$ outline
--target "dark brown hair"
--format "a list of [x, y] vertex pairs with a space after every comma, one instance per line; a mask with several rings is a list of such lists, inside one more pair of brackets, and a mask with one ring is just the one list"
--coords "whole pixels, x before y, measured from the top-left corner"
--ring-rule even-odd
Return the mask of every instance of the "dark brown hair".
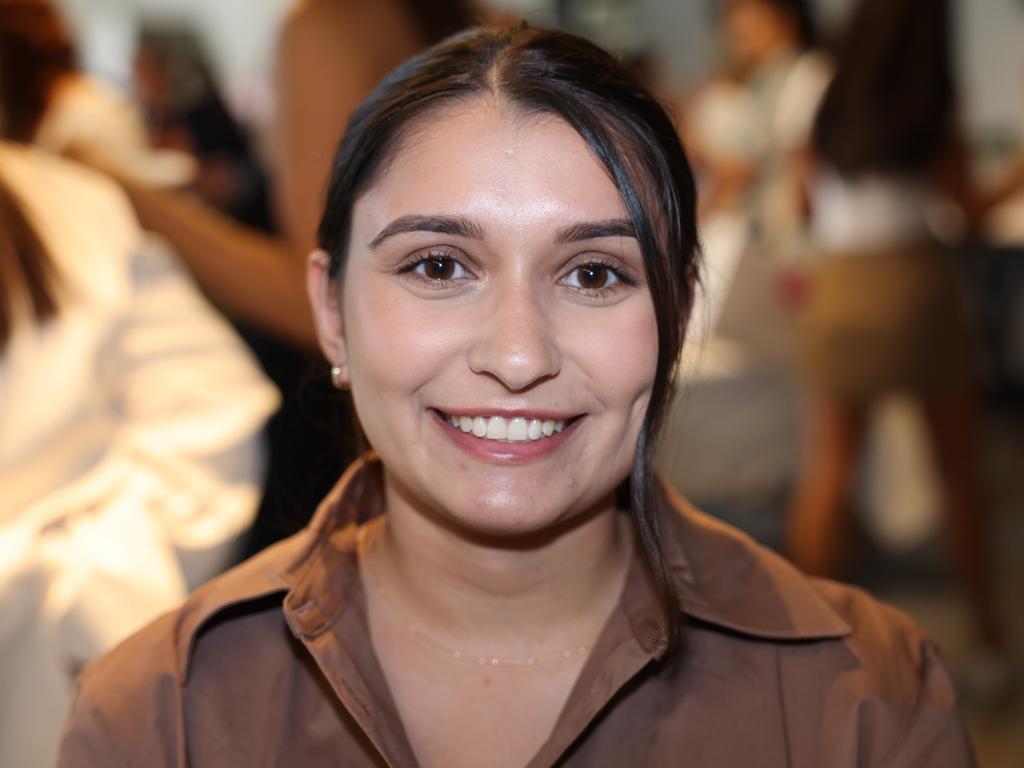
[[14, 329], [15, 299], [22, 291], [27, 298], [33, 318], [40, 323], [56, 315], [58, 307], [55, 295], [56, 271], [51, 255], [28, 218], [23, 207], [4, 180], [0, 177], [0, 353], [5, 350]]
[[47, 108], [56, 84], [62, 77], [76, 69], [74, 52], [70, 38], [57, 12], [45, 0], [0, 0], [0, 108], [2, 115], [0, 122], [0, 135], [7, 139], [26, 142], [31, 141]]
[[334, 164], [319, 233], [320, 246], [331, 255], [331, 277], [342, 277], [350, 238], [352, 209], [409, 127], [427, 110], [490, 94], [528, 114], [553, 114], [565, 120], [586, 141], [618, 188], [640, 244], [658, 326], [658, 358], [650, 403], [643, 423], [631, 476], [619, 489], [620, 502], [631, 510], [648, 569], [660, 594], [667, 621], [669, 645], [675, 645], [681, 613], [661, 551], [653, 457], [657, 437], [672, 390], [675, 366], [682, 344], [698, 254], [694, 179], [673, 125], [663, 108], [612, 55], [584, 39], [570, 34], [521, 26], [507, 29], [473, 29], [451, 38], [411, 59], [386, 78], [352, 115]]
[[824, 98], [813, 131], [813, 144], [818, 154], [842, 174], [849, 176], [871, 171], [917, 174], [929, 169], [954, 137], [956, 113], [956, 96], [950, 36], [950, 10], [948, 0], [862, 0], [852, 16], [838, 56], [835, 77]]

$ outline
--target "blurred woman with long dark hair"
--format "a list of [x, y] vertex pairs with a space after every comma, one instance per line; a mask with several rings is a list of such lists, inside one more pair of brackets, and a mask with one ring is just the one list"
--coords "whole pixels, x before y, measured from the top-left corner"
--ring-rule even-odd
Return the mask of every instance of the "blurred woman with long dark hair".
[[985, 514], [979, 498], [975, 468], [975, 408], [964, 306], [952, 257], [938, 245], [938, 236], [953, 223], [937, 202], [954, 199], [969, 220], [973, 210], [962, 139], [957, 120], [957, 100], [951, 48], [950, 4], [944, 0], [864, 0], [854, 12], [832, 81], [814, 126], [809, 195], [814, 240], [824, 256], [814, 278], [806, 312], [804, 360], [811, 396], [806, 463], [789, 522], [788, 551], [797, 564], [811, 572], [833, 576], [841, 570], [845, 553], [848, 498], [870, 407], [891, 392], [909, 393], [922, 404], [945, 489], [952, 545], [971, 603], [977, 640], [985, 649], [999, 649], [1002, 639], [995, 609]]

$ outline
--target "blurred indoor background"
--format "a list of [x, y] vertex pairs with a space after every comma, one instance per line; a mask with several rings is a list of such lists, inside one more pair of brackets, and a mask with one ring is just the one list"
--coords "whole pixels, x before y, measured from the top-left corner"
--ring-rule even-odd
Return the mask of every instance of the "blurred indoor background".
[[[476, 13], [516, 17], [585, 34], [630, 60], [672, 109], [699, 171], [705, 273], [680, 370], [681, 385], [661, 448], [661, 470], [696, 503], [774, 547], [787, 548], [786, 522], [803, 488], [816, 422], [808, 416], [807, 391], [800, 367], [801, 315], [817, 264], [813, 234], [795, 210], [779, 205], [778, 188], [794, 181], [820, 99], [842, 57], [842, 41], [857, 0], [818, 0], [807, 3], [817, 27], [813, 49], [795, 40], [790, 61], [801, 83], [746, 56], [733, 36], [743, 34], [737, 8], [775, 0], [490, 0], [476, 4]], [[928, 209], [930, 232], [950, 253], [967, 314], [972, 424], [965, 428], [961, 460], [976, 464], [974, 514], [984, 543], [962, 555], [941, 459], [933, 449], [924, 406], [896, 391], [871, 399], [861, 435], [844, 445], [857, 456], [841, 504], [849, 518], [833, 552], [813, 569], [854, 582], [909, 612], [939, 641], [954, 671], [982, 767], [1024, 767], [1024, 600], [1024, 181], [1024, 0], [962, 0], [954, 5], [952, 36], [957, 123], [979, 203], [975, 212], [937, 195]], [[279, 112], [292, 96], [278, 70], [279, 37], [294, 0], [52, 0], [65, 20], [82, 70], [129, 100], [144, 122], [149, 155], [129, 172], [115, 168], [124, 158], [85, 158], [125, 183], [177, 188], [185, 177], [195, 199], [234, 222], [224, 238], [260, 237], [267, 247], [303, 248], [312, 232], [293, 238], [281, 212], [282, 123]], [[176, 240], [174, 219], [153, 208], [147, 219], [145, 193], [131, 194], [146, 227], [161, 232], [191, 269], [204, 292], [228, 315], [286, 404], [269, 428], [270, 478], [257, 523], [242, 546], [249, 553], [298, 526], [323, 487], [295, 490], [295, 469], [279, 458], [310, 428], [322, 442], [332, 427], [310, 422], [301, 400], [327, 396], [307, 382], [308, 346], [304, 330], [254, 316], [246, 297], [235, 298], [189, 257], [189, 242]], [[275, 493], [284, 493], [297, 510], [286, 524], [265, 521]], [[988, 627], [977, 602], [990, 590], [995, 617]], [[356, 450], [350, 440], [338, 455]]]

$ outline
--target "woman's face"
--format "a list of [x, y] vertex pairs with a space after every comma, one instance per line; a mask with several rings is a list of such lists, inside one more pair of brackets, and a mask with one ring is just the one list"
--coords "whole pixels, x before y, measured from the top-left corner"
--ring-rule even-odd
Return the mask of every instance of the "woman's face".
[[331, 363], [345, 363], [357, 410], [368, 439], [383, 460], [391, 501], [436, 512], [463, 529], [490, 535], [534, 534], [574, 515], [613, 503], [615, 487], [630, 471], [655, 372], [657, 353], [656, 321], [639, 245], [616, 187], [582, 138], [561, 119], [547, 115], [527, 116], [483, 98], [426, 115], [399, 148], [376, 183], [356, 202], [341, 296], [325, 279], [323, 254], [311, 260], [311, 285], [323, 347]]
[[724, 15], [724, 30], [727, 50], [736, 62], [742, 66], [758, 66], [775, 54], [778, 50], [795, 46], [797, 42], [796, 28], [793, 19], [789, 15], [773, 4], [764, 0], [727, 0]]

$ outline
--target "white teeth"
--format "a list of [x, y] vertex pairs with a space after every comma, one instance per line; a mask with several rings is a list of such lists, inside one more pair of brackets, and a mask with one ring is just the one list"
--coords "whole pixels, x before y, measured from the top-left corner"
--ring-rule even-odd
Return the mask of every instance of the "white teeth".
[[542, 428], [541, 421], [533, 418], [529, 423], [527, 430], [527, 438], [530, 440], [536, 440], [540, 438], [542, 434]]
[[534, 441], [561, 432], [565, 426], [565, 421], [532, 419], [525, 417], [515, 417], [508, 419], [498, 416], [485, 417], [445, 416], [446, 422], [454, 428], [466, 433], [471, 433], [477, 437], [492, 440], [515, 442]]
[[506, 439], [508, 432], [508, 423], [504, 418], [497, 416], [493, 416], [488, 421], [486, 435], [487, 439], [498, 440]]
[[510, 441], [519, 442], [528, 440], [528, 423], [526, 419], [522, 417], [514, 417], [509, 423], [506, 437]]

